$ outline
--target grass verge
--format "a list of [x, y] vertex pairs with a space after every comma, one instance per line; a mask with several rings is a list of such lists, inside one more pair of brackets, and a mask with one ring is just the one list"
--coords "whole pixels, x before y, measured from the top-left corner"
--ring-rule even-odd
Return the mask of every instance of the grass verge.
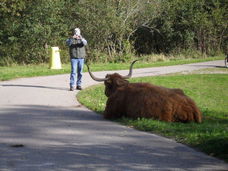
[[70, 73], [70, 66], [71, 65], [67, 64], [62, 65], [62, 69], [58, 70], [54, 69], [49, 69], [49, 68], [48, 64], [40, 64], [38, 65], [15, 65], [8, 67], [0, 67], [0, 81], [10, 80], [12, 79], [24, 77], [30, 77], [41, 76], [54, 75], [59, 74]]
[[[15, 65], [8, 67], [0, 67], [0, 81], [9, 80], [22, 77], [29, 77], [40, 76], [53, 75], [70, 73], [70, 64], [64, 64], [62, 65], [62, 69], [58, 70], [50, 70], [48, 64], [40, 64], [38, 65]], [[177, 65], [191, 63], [208, 61], [215, 60], [223, 59], [223, 57], [208, 57], [210, 58], [200, 59], [181, 59], [152, 62], [141, 61], [136, 63], [133, 68], [142, 68], [160, 66]], [[90, 64], [91, 67], [93, 71], [117, 70], [119, 70], [128, 69], [130, 63], [108, 63], [104, 65], [104, 63], [97, 63], [95, 64]], [[85, 67], [84, 71], [87, 72], [87, 68]]]
[[[228, 162], [228, 109], [227, 105], [228, 97], [228, 74], [191, 74], [189, 75], [174, 75], [164, 76], [148, 77], [131, 79], [131, 82], [149, 82], [154, 84], [172, 88], [182, 88], [186, 94], [196, 101], [196, 103], [200, 108], [203, 114], [203, 120], [202, 124], [190, 123], [185, 124], [181, 123], [168, 123], [151, 119], [139, 118], [135, 120], [127, 118], [123, 118], [116, 121], [122, 124], [130, 126], [143, 131], [151, 132], [174, 139], [179, 142], [186, 144], [206, 153], [209, 155], [217, 157]], [[105, 105], [107, 99], [104, 94], [104, 86], [100, 84], [86, 89], [80, 92], [77, 96], [79, 100], [82, 104], [95, 111], [101, 113], [104, 111]]]

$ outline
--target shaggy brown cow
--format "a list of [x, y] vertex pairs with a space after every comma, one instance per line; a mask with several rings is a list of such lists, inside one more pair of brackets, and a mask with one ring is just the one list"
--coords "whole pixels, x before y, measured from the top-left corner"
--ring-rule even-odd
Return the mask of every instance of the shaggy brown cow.
[[129, 83], [126, 79], [131, 77], [132, 73], [132, 69], [133, 65], [137, 60], [131, 64], [129, 74], [126, 76], [122, 76], [117, 73], [111, 74], [107, 74], [104, 79], [96, 78], [90, 71], [89, 67], [87, 65], [90, 76], [96, 81], [104, 81], [105, 87], [105, 94], [108, 98], [104, 114], [104, 118], [119, 118], [123, 116], [133, 118], [143, 117], [156, 119], [169, 122], [189, 122], [194, 121], [200, 123], [202, 120], [202, 116], [200, 111], [192, 99], [185, 95], [181, 89], [174, 89], [162, 87], [147, 83]]

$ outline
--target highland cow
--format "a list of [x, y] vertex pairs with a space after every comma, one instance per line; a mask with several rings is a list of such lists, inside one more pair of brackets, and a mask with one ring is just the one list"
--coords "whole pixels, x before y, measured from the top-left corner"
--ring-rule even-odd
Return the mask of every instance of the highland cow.
[[137, 60], [131, 64], [128, 76], [122, 76], [117, 73], [111, 74], [107, 74], [105, 78], [98, 78], [93, 75], [87, 65], [90, 77], [96, 81], [104, 81], [105, 87], [105, 95], [108, 97], [104, 113], [104, 117], [108, 119], [114, 119], [122, 117], [138, 118], [141, 117], [157, 119], [162, 121], [173, 122], [196, 122], [200, 123], [202, 120], [202, 116], [200, 111], [193, 100], [184, 94], [184, 92], [180, 89], [176, 89], [166, 88], [161, 86], [157, 86], [149, 83], [130, 83], [126, 80], [132, 76], [132, 69], [133, 65]]

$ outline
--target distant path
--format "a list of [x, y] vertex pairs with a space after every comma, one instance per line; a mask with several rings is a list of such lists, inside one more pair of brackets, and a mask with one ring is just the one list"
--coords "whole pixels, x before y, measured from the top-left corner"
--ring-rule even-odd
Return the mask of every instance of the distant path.
[[[81, 106], [75, 98], [76, 91], [72, 92], [68, 91], [69, 74], [63, 75], [16, 79], [16, 80], [0, 82], [0, 170], [33, 171], [59, 170], [66, 171], [70, 170], [85, 171], [96, 170], [101, 171], [122, 170], [126, 171], [149, 170], [208, 170], [228, 170], [228, 165], [221, 161], [194, 150], [186, 146], [166, 138], [152, 134], [139, 131], [105, 120], [99, 115]], [[203, 68], [208, 68], [218, 66], [224, 66], [223, 61], [214, 61], [209, 62], [163, 67], [158, 67], [142, 69], [135, 69], [133, 72], [134, 77], [165, 74], [186, 71], [191, 71]], [[83, 79], [84, 87], [96, 84], [85, 72]], [[114, 73], [112, 72], [96, 72], [95, 75], [99, 77], [104, 77], [106, 73]], [[126, 74], [128, 71], [117, 71], [122, 74]]]

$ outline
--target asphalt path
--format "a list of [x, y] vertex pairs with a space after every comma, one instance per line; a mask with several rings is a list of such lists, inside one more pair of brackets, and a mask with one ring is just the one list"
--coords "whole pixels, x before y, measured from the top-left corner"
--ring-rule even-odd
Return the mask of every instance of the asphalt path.
[[[218, 170], [228, 170], [228, 164], [224, 162], [169, 139], [153, 134], [143, 132], [106, 120], [100, 115], [93, 112], [80, 105], [75, 96], [79, 91], [69, 92], [69, 74], [63, 75], [28, 78], [24, 78], [0, 82], [0, 170], [7, 171], [15, 170], [17, 171], [58, 170], [65, 171], [69, 170], [86, 171], [94, 170], [103, 171], [112, 171], [165, 170], [209, 170], [213, 171]], [[203, 68], [220, 67], [224, 66], [223, 61], [215, 61], [201, 63], [173, 66], [136, 69], [132, 72], [134, 77], [159, 75], [178, 72], [198, 70]], [[89, 78], [88, 73], [84, 73], [83, 84], [84, 88], [98, 83]], [[113, 71], [93, 73], [98, 77], [103, 77], [108, 73], [113, 73]], [[129, 72], [124, 70], [118, 72], [124, 75]]]

